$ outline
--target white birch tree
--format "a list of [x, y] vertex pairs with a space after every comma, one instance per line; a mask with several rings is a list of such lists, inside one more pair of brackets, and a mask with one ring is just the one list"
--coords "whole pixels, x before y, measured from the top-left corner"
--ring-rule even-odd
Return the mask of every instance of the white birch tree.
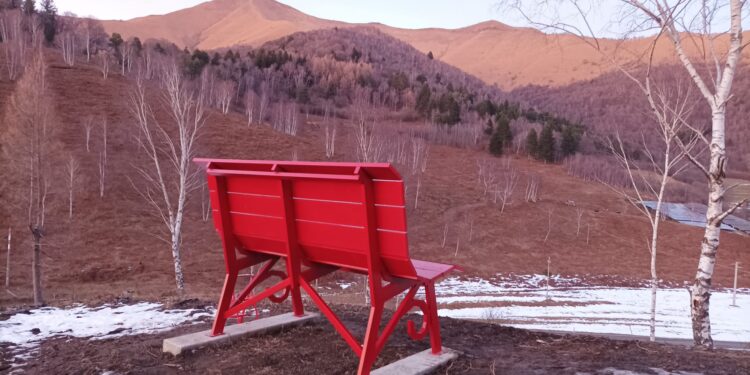
[[[746, 5], [745, 0], [617, 0], [624, 8], [620, 22], [632, 26], [629, 35], [648, 32], [657, 34], [644, 55], [652, 59], [658, 38], [666, 37], [672, 46], [674, 55], [705, 101], [705, 107], [711, 114], [711, 129], [703, 129], [685, 123], [701, 144], [708, 148], [708, 160], [701, 160], [702, 154], [688, 151], [688, 146], [677, 136], [677, 146], [685, 152], [685, 156], [706, 177], [708, 189], [706, 220], [697, 271], [691, 289], [691, 308], [694, 345], [707, 349], [713, 347], [709, 314], [711, 287], [723, 220], [741, 206], [748, 202], [748, 197], [729, 207], [724, 206], [726, 192], [735, 186], [727, 187], [725, 182], [728, 156], [726, 150], [727, 133], [726, 128], [727, 106], [732, 97], [732, 87], [742, 55], [743, 46], [742, 20]], [[603, 3], [591, 0], [544, 0], [533, 2], [526, 2], [519, 0], [508, 0], [501, 2], [516, 10], [532, 24], [575, 35], [600, 53], [606, 60], [638, 85], [646, 97], [652, 110], [654, 100], [645, 84], [649, 81], [637, 77], [609, 51], [604, 48], [590, 21], [590, 11]], [[545, 10], [558, 13], [561, 5], [573, 10], [583, 26], [579, 27], [558, 19], [545, 21], [534, 15], [533, 7], [538, 11], [540, 7]], [[729, 30], [721, 33], [713, 29], [724, 20]], [[689, 53], [688, 46], [697, 47], [698, 53]], [[627, 64], [631, 67], [639, 64]]]
[[68, 160], [66, 164], [66, 172], [68, 180], [68, 218], [72, 219], [73, 215], [74, 201], [75, 190], [76, 190], [78, 179], [78, 174], [80, 166], [76, 159], [71, 155]]
[[103, 50], [98, 52], [99, 62], [99, 69], [102, 74], [103, 79], [107, 80], [111, 66], [111, 62], [110, 51]]
[[206, 119], [203, 92], [191, 89], [176, 63], [170, 63], [165, 67], [162, 75], [163, 101], [171, 116], [171, 120], [169, 126], [164, 126], [157, 121], [146, 93], [145, 83], [141, 74], [136, 79], [136, 86], [131, 95], [130, 109], [136, 120], [136, 125], [140, 134], [138, 146], [148, 161], [145, 165], [135, 167], [143, 182], [133, 184], [139, 194], [166, 226], [168, 237], [164, 240], [170, 244], [174, 265], [176, 287], [180, 293], [184, 290], [184, 279], [181, 260], [182, 229], [184, 220], [185, 209], [189, 194], [199, 186], [199, 175], [192, 161], [195, 154], [195, 144]]
[[[650, 98], [657, 99], [650, 102], [654, 119], [654, 138], [660, 139], [658, 151], [652, 150], [643, 134], [640, 148], [647, 160], [645, 168], [633, 161], [622, 139], [618, 134], [608, 140], [609, 149], [626, 173], [630, 184], [629, 189], [622, 189], [610, 184], [600, 181], [625, 198], [647, 218], [651, 229], [651, 236], [648, 249], [650, 256], [651, 293], [650, 322], [650, 341], [656, 341], [656, 320], [658, 283], [657, 260], [659, 234], [667, 188], [672, 179], [687, 167], [686, 156], [696, 146], [697, 138], [693, 137], [688, 140], [681, 140], [680, 136], [684, 136], [685, 124], [692, 107], [689, 92], [672, 95], [661, 91], [653, 90], [649, 87]], [[654, 199], [652, 206], [647, 203], [647, 199]], [[675, 104], [669, 101], [674, 96]]]

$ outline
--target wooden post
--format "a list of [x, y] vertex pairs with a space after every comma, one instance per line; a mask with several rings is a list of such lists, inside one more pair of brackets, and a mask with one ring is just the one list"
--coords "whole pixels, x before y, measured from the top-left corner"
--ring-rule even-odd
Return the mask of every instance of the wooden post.
[[732, 302], [731, 306], [736, 307], [737, 307], [736, 300], [737, 288], [738, 282], [738, 278], [739, 262], [735, 262], [734, 283], [733, 285]]
[[13, 228], [9, 227], [8, 232], [7, 252], [6, 259], [6, 270], [5, 285], [6, 289], [9, 288], [10, 284], [10, 270], [11, 272], [10, 261], [11, 248], [12, 238], [12, 229]]

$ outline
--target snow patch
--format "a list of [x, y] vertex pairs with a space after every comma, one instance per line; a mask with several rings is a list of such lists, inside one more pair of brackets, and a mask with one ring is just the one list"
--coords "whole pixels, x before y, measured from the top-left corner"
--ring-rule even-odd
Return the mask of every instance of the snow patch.
[[344, 282], [340, 281], [336, 283], [338, 284], [337, 285], [343, 290], [349, 289], [351, 287], [356, 283], [352, 282]]
[[199, 309], [165, 310], [161, 304], [144, 302], [131, 305], [106, 305], [94, 307], [79, 305], [68, 308], [58, 308], [48, 307], [31, 310], [27, 313], [19, 313], [0, 323], [0, 342], [11, 343], [15, 359], [25, 361], [32, 357], [41, 341], [54, 337], [63, 336], [97, 339], [108, 339], [131, 335], [163, 332], [181, 324], [197, 322], [203, 318], [213, 316], [212, 311]]
[[[506, 325], [522, 328], [577, 332], [649, 335], [651, 289], [601, 286], [557, 287], [546, 288], [546, 276], [530, 275], [525, 277], [515, 277], [513, 282], [501, 278], [490, 280], [475, 278], [464, 280], [450, 277], [436, 286], [440, 316], [468, 319], [497, 321]], [[725, 290], [712, 292], [711, 305], [712, 334], [715, 340], [745, 342], [750, 341], [750, 320], [742, 317], [750, 316], [750, 294], [746, 289], [737, 294], [736, 308], [732, 306], [732, 293]], [[689, 293], [684, 289], [669, 288], [657, 290], [657, 337], [692, 339], [692, 333], [689, 304]], [[556, 285], [575, 285], [575, 280], [557, 278]], [[457, 304], [465, 305], [458, 308], [450, 307]]]

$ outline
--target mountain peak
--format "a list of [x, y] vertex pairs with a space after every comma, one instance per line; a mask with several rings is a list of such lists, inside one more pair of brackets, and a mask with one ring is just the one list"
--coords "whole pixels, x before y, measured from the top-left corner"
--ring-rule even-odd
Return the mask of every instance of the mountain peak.
[[[366, 24], [402, 41], [425, 53], [431, 52], [439, 60], [459, 68], [491, 84], [495, 83], [505, 90], [531, 84], [549, 85], [553, 86], [593, 78], [601, 74], [600, 57], [578, 38], [559, 34], [545, 34], [537, 29], [513, 27], [494, 20], [490, 20], [459, 29], [432, 28], [422, 29], [402, 29], [375, 23]], [[215, 0], [161, 16], [152, 16], [126, 21], [103, 21], [107, 33], [118, 32], [126, 38], [137, 36], [143, 40], [160, 39], [175, 43], [179, 48], [187, 47], [208, 50], [244, 45], [256, 47], [295, 33], [340, 27], [350, 27], [363, 25], [316, 18], [275, 0]]]
[[473, 25], [462, 28], [464, 30], [474, 30], [495, 29], [506, 30], [513, 29], [513, 27], [495, 20], [488, 20]]

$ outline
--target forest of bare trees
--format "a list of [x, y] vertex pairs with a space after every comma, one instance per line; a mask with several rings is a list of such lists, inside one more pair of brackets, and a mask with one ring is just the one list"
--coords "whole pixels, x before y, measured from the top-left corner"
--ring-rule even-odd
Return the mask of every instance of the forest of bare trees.
[[[576, 28], [554, 16], [540, 17], [539, 4], [530, 5], [517, 1], [504, 2], [532, 23], [574, 35], [595, 50], [632, 84], [651, 116], [647, 121], [656, 121], [661, 135], [651, 140], [651, 144], [662, 142], [661, 147], [652, 148], [643, 136], [642, 149], [637, 146], [627, 151], [621, 136], [610, 148], [631, 176], [632, 187], [639, 191], [636, 181], [643, 179], [633, 176], [633, 164], [628, 161], [634, 149], [643, 151], [651, 165], [664, 167], [656, 168], [662, 178], [658, 193], [652, 189], [650, 196], [663, 199], [666, 182], [680, 159], [688, 160], [707, 184], [708, 190], [705, 232], [700, 245], [700, 255], [696, 275], [690, 291], [694, 344], [704, 348], [713, 348], [709, 308], [712, 281], [723, 220], [750, 199], [746, 197], [726, 207], [725, 202], [727, 168], [727, 140], [733, 137], [727, 125], [727, 110], [743, 49], [742, 21], [745, 2], [740, 0], [709, 2], [686, 2], [622, 0], [622, 5], [630, 10], [629, 19], [620, 23], [629, 22], [628, 34], [649, 31], [655, 34], [647, 45], [647, 49], [638, 55], [644, 57], [634, 64], [622, 65], [616, 52], [604, 50], [599, 42], [600, 35], [590, 27], [584, 30]], [[681, 75], [691, 82], [687, 85], [699, 93], [692, 97], [685, 94], [674, 74], [666, 81], [652, 74], [652, 60], [657, 43], [663, 37], [671, 42], [676, 63], [680, 66]], [[652, 224], [652, 276], [656, 280], [655, 261], [658, 232], [658, 216], [652, 216], [644, 206], [644, 210]], [[576, 15], [588, 26], [592, 8], [571, 0], [568, 4], [577, 10]], [[709, 121], [702, 122], [692, 115], [693, 107], [702, 108], [701, 112], [709, 117]], [[542, 1], [546, 13], [562, 4]], [[718, 20], [724, 20], [729, 28], [725, 31], [714, 29]], [[689, 54], [687, 46], [701, 46], [699, 54]], [[719, 37], [724, 35], [726, 42], [721, 44]]]

